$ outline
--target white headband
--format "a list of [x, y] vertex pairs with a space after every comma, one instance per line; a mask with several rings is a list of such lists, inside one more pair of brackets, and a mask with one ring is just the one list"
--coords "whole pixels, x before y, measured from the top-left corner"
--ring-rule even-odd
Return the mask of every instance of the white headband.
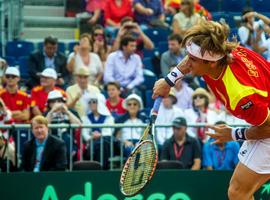
[[214, 54], [208, 51], [205, 51], [203, 55], [202, 55], [201, 51], [201, 47], [194, 43], [190, 41], [191, 42], [187, 42], [186, 49], [190, 54], [198, 58], [209, 61], [217, 61], [224, 57], [224, 55], [216, 54]]

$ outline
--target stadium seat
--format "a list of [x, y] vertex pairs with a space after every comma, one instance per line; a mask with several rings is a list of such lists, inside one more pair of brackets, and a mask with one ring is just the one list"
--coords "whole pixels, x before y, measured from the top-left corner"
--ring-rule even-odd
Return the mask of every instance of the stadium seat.
[[150, 57], [145, 57], [144, 59], [143, 57], [142, 63], [143, 61], [144, 69], [148, 69], [152, 71], [153, 71], [152, 58]]
[[157, 79], [156, 75], [151, 71], [146, 69], [144, 69], [144, 85], [146, 90], [149, 90], [153, 88], [154, 84]]
[[88, 170], [102, 170], [102, 167], [100, 163], [96, 161], [78, 161], [74, 162], [73, 166], [73, 170], [75, 171]]
[[158, 45], [159, 53], [161, 54], [167, 51], [168, 49], [168, 42], [166, 41], [161, 41], [163, 42], [159, 42]]
[[246, 4], [246, 0], [225, 0], [221, 1], [221, 10], [227, 12], [242, 12], [242, 11]]
[[171, 160], [167, 160], [169, 161], [159, 161], [157, 164], [157, 170], [170, 169], [183, 169], [184, 167], [183, 163], [179, 161]]
[[152, 108], [153, 106], [154, 100], [152, 98], [152, 92], [153, 94], [152, 90], [146, 90], [145, 95], [145, 107], [148, 108]]
[[221, 1], [219, 0], [220, 1], [214, 0], [200, 0], [200, 4], [204, 7], [209, 11], [212, 12], [216, 12], [221, 11]]
[[[61, 52], [65, 54], [66, 48], [66, 47], [65, 43], [61, 42], [58, 42], [58, 51]], [[41, 51], [43, 51], [44, 42], [39, 42], [38, 45], [38, 49]]]
[[14, 66], [18, 65], [18, 64], [15, 57], [11, 56], [7, 56], [3, 58], [6, 60], [6, 61], [9, 67], [10, 66]]
[[157, 44], [161, 41], [167, 41], [167, 38], [170, 33], [170, 30], [168, 29], [160, 29], [150, 28], [144, 31], [147, 36], [153, 41], [155, 45], [159, 45]]
[[155, 56], [159, 56], [160, 52], [159, 54], [159, 49], [157, 48], [155, 48], [151, 50], [143, 49], [143, 57], [147, 57], [152, 58]]
[[29, 78], [29, 74], [28, 61], [28, 57], [26, 56], [22, 56], [24, 57], [19, 57], [18, 61], [20, 74], [21, 74], [21, 78], [24, 80], [30, 79]]
[[270, 1], [268, 0], [250, 0], [251, 7], [256, 11], [259, 12], [268, 12], [269, 14], [270, 10]]
[[170, 25], [172, 25], [173, 17], [173, 15], [171, 14], [166, 14], [165, 18], [165, 22]]
[[16, 58], [17, 59], [22, 56], [28, 56], [34, 49], [34, 44], [32, 42], [24, 41], [8, 41], [6, 47], [6, 56], [12, 56]]
[[77, 41], [71, 41], [73, 42], [69, 42], [68, 45], [68, 49], [69, 53], [73, 52], [73, 50], [74, 46], [79, 44], [79, 42]]

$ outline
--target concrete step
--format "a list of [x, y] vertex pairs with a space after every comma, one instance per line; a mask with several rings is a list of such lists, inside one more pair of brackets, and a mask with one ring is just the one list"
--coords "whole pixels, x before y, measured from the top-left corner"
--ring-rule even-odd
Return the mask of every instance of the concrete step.
[[64, 4], [65, 0], [24, 0], [24, 5], [39, 5], [54, 6], [62, 6], [66, 4]]
[[60, 27], [75, 28], [77, 27], [77, 23], [76, 18], [68, 17], [57, 17], [35, 16], [25, 16], [23, 19], [25, 28], [26, 27], [56, 27], [56, 28]]
[[65, 13], [65, 10], [63, 6], [39, 6], [31, 5], [27, 5], [23, 7], [23, 12], [24, 16], [38, 16], [59, 17], [64, 17]]
[[52, 35], [56, 37], [60, 40], [74, 40], [74, 39], [76, 36], [76, 29], [74, 28], [49, 28], [31, 27], [24, 27], [21, 39], [28, 40], [32, 40], [41, 41], [46, 37], [49, 35]]

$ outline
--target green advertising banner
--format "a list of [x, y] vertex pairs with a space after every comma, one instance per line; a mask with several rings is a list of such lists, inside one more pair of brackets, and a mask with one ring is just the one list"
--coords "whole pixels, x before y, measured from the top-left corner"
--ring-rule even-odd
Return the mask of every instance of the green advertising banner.
[[[167, 171], [158, 171], [151, 182], [142, 193], [130, 198], [126, 198], [119, 192], [119, 181], [120, 171], [114, 171], [64, 172], [30, 173], [20, 173], [0, 174], [0, 200], [227, 200], [227, 188], [231, 176], [231, 172], [225, 171], [189, 171], [181, 170]], [[255, 200], [270, 200], [270, 184], [265, 184], [256, 194]]]

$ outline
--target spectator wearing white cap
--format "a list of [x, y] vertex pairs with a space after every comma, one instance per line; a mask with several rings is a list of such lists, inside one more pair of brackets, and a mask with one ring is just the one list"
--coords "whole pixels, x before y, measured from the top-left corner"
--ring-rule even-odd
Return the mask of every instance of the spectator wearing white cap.
[[68, 82], [70, 80], [68, 72], [66, 66], [66, 56], [62, 53], [58, 51], [58, 39], [52, 36], [49, 36], [44, 39], [44, 47], [43, 49], [33, 53], [29, 56], [28, 65], [30, 78], [29, 83], [29, 85], [31, 88], [39, 84], [39, 78], [38, 73], [42, 72], [44, 69], [49, 68], [54, 68], [57, 73], [61, 74], [57, 81], [57, 85], [61, 86]]
[[[90, 152], [91, 140], [92, 140], [94, 146], [93, 151], [94, 149], [94, 160], [99, 161], [101, 161], [101, 156], [103, 156], [103, 160], [104, 162], [102, 164], [106, 170], [109, 166], [108, 158], [110, 157], [110, 143], [113, 130], [112, 128], [102, 128], [96, 127], [98, 128], [84, 129], [83, 130], [82, 135], [85, 142], [88, 144], [87, 148], [88, 152]], [[82, 118], [83, 124], [102, 124], [109, 125], [114, 124], [114, 119], [106, 106], [105, 102], [105, 98], [103, 94], [99, 93], [100, 94], [93, 95], [90, 97], [89, 104], [89, 108], [90, 112], [85, 116]], [[100, 154], [101, 147], [101, 143], [103, 143], [103, 155]]]
[[[59, 90], [54, 90], [49, 92], [48, 96], [47, 105], [47, 110], [44, 114], [48, 120], [49, 123], [54, 124], [76, 124], [81, 125], [80, 117], [78, 116], [77, 112], [71, 109], [68, 109], [65, 98]], [[70, 155], [71, 155], [75, 156], [76, 154], [77, 149], [78, 149], [74, 139], [75, 131], [75, 130], [71, 133], [73, 133], [73, 140], [72, 138], [73, 148], [71, 153], [70, 150], [70, 141], [71, 143], [70, 129], [68, 128], [55, 128], [50, 130], [52, 134], [61, 138], [65, 141], [68, 151], [68, 159]]]
[[91, 95], [95, 94], [100, 93], [99, 89], [96, 86], [89, 84], [88, 78], [89, 79], [90, 72], [88, 68], [83, 66], [76, 69], [75, 73], [75, 79], [76, 83], [73, 85], [67, 88], [66, 93], [67, 91], [67, 98], [68, 96], [67, 103], [68, 107], [73, 109], [77, 111], [80, 117], [85, 116], [87, 113], [88, 103]]
[[[127, 125], [142, 125], [142, 124], [147, 122], [148, 119], [146, 115], [140, 111], [143, 109], [143, 103], [141, 97], [135, 94], [131, 94], [125, 99], [123, 103], [123, 107], [127, 110], [127, 113], [116, 119], [116, 123], [123, 123]], [[135, 145], [139, 140], [143, 132], [143, 128], [139, 128], [127, 127], [128, 128], [123, 128], [119, 131], [118, 129], [117, 133], [121, 133], [120, 134], [120, 139], [124, 141], [125, 147], [125, 153], [124, 151], [125, 156], [129, 155], [130, 151], [131, 152]]]
[[18, 83], [20, 80], [20, 74], [19, 70], [15, 67], [8, 67], [5, 72], [4, 79], [6, 83], [6, 86], [0, 92], [0, 96], [4, 102], [6, 106], [12, 113], [12, 118], [14, 119], [15, 123], [27, 123], [30, 117], [30, 99], [28, 94], [24, 92], [19, 89]]
[[48, 94], [50, 91], [57, 90], [61, 92], [64, 97], [66, 97], [66, 94], [64, 90], [60, 88], [55, 86], [56, 84], [57, 78], [57, 74], [55, 70], [51, 68], [47, 68], [42, 71], [43, 72], [39, 74], [40, 78], [40, 85], [39, 85], [35, 87], [31, 90], [31, 103], [32, 113], [34, 116], [39, 115], [41, 115], [44, 111], [45, 113], [46, 104], [48, 96]]

